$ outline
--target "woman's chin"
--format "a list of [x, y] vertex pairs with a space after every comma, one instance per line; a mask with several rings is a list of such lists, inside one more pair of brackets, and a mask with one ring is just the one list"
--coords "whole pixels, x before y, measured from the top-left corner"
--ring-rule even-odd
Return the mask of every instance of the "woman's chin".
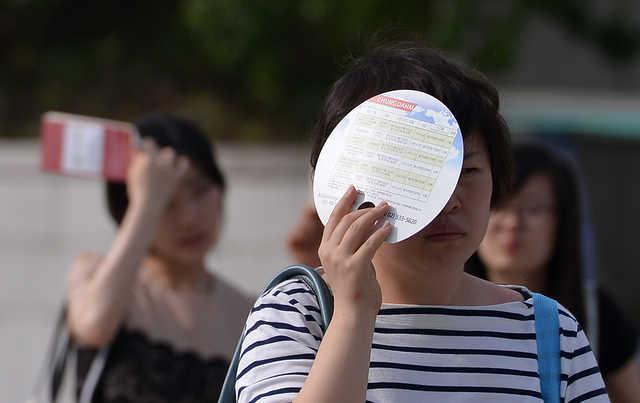
[[170, 253], [164, 254], [164, 258], [173, 265], [180, 267], [189, 267], [198, 266], [202, 265], [205, 259], [207, 254], [206, 250], [204, 251], [187, 251], [181, 250], [174, 253]]

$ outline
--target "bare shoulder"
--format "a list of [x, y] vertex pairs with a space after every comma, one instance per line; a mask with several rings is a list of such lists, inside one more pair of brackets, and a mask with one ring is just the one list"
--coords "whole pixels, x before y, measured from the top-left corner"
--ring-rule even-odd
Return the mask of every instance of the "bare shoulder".
[[495, 305], [513, 302], [520, 302], [524, 300], [523, 295], [516, 291], [510, 288], [498, 285], [489, 281], [478, 278], [474, 276], [468, 275], [467, 280], [470, 284], [470, 288], [475, 291], [469, 294], [473, 301], [473, 305]]

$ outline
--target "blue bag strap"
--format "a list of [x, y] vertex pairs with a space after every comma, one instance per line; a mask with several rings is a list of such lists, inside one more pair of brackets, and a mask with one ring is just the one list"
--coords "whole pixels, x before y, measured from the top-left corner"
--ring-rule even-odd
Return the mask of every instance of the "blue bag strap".
[[538, 363], [538, 370], [540, 378], [541, 392], [545, 403], [560, 403], [560, 377], [561, 373], [560, 358], [560, 330], [558, 312], [558, 306], [556, 301], [541, 294], [532, 293], [533, 297]]
[[[327, 285], [317, 271], [310, 267], [303, 265], [292, 265], [287, 267], [274, 277], [264, 289], [263, 294], [268, 292], [275, 287], [285, 281], [295, 278], [302, 280], [311, 288], [315, 295], [320, 309], [322, 322], [321, 327], [324, 332], [329, 325], [333, 311], [333, 297]], [[237, 344], [227, 372], [219, 398], [218, 403], [236, 403], [235, 383], [244, 335], [244, 330]]]

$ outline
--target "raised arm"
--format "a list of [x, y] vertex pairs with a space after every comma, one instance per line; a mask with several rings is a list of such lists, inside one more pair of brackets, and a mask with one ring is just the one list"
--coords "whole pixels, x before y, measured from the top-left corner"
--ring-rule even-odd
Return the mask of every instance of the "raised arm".
[[285, 241], [286, 246], [291, 256], [299, 263], [314, 267], [320, 265], [320, 261], [318, 255], [318, 250], [322, 238], [323, 230], [323, 226], [312, 203], [309, 203], [304, 206], [297, 224], [292, 228]]
[[350, 212], [357, 195], [355, 188], [350, 187], [346, 194], [337, 204], [324, 230], [322, 242], [319, 249], [319, 255], [334, 295], [334, 313], [332, 321], [323, 339], [313, 365], [296, 402], [349, 402], [364, 401], [366, 396], [372, 339], [376, 317], [381, 304], [381, 292], [372, 262], [375, 253], [389, 234], [392, 227], [387, 223], [380, 225], [388, 209], [388, 205], [382, 204], [374, 208]]
[[250, 315], [237, 380], [239, 402], [259, 401], [270, 402], [285, 402], [295, 398], [295, 402], [351, 402], [364, 401], [366, 397], [371, 347], [375, 320], [381, 304], [381, 292], [371, 260], [391, 229], [390, 224], [380, 225], [389, 206], [383, 205], [350, 213], [356, 197], [356, 190], [351, 188], [336, 206], [324, 230], [319, 255], [334, 296], [334, 312], [332, 321], [321, 339], [319, 331], [317, 313], [309, 290], [299, 286], [290, 285], [262, 297]]
[[114, 240], [104, 259], [92, 254], [83, 254], [74, 261], [70, 270], [68, 323], [74, 338], [78, 343], [99, 347], [103, 346], [111, 341], [123, 320], [132, 297], [131, 291], [143, 258], [148, 252], [157, 226], [176, 185], [188, 168], [188, 160], [183, 157], [178, 157], [172, 149], [166, 148], [159, 150], [151, 140], [145, 140], [141, 150], [137, 151], [128, 172], [127, 185], [129, 203], [126, 213]]

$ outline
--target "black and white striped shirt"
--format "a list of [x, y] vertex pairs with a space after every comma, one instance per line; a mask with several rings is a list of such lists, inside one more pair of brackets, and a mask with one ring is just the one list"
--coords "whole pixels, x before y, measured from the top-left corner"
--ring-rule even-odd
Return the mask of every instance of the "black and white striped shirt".
[[[383, 304], [377, 317], [372, 347], [367, 396], [367, 402], [542, 402], [540, 390], [532, 299], [526, 290], [517, 288], [528, 297], [524, 302], [513, 302], [489, 306], [456, 307]], [[291, 402], [301, 388], [311, 367], [323, 335], [318, 307], [315, 297], [303, 281], [291, 279], [259, 298], [248, 318], [237, 377], [236, 390], [239, 402]], [[560, 306], [559, 310], [561, 350], [561, 393], [565, 403], [609, 402], [596, 361], [583, 331], [572, 315]]]

